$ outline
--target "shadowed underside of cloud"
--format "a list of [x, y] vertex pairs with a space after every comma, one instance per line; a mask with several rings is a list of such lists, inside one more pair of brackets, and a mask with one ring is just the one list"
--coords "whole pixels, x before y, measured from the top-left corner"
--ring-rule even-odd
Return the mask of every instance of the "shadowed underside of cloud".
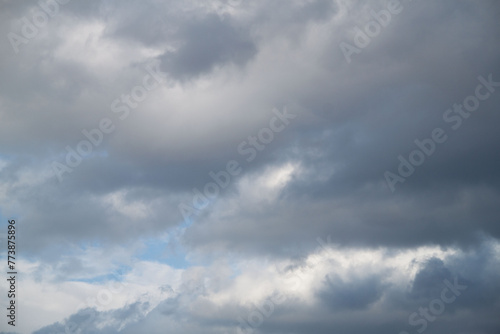
[[195, 22], [179, 33], [179, 38], [183, 40], [177, 50], [165, 53], [160, 59], [162, 62], [162, 69], [173, 77], [182, 79], [205, 74], [209, 72], [216, 66], [223, 66], [228, 64], [234, 64], [238, 66], [244, 66], [256, 53], [256, 47], [249, 36], [243, 31], [231, 26], [227, 19], [223, 21], [218, 15], [211, 15], [203, 18], [200, 22]]

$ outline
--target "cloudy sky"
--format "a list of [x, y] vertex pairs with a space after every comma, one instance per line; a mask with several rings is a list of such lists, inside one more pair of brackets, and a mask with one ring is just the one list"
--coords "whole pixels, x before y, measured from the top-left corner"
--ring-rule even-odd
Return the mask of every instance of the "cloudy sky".
[[[68, 0], [0, 1], [0, 259], [1, 333], [77, 333], [368, 334], [460, 333], [467, 334], [498, 334], [500, 330], [500, 133], [500, 4], [495, 0], [470, 1], [226, 0], [72, 1]], [[17, 308], [16, 327], [7, 324], [7, 219], [16, 219]]]

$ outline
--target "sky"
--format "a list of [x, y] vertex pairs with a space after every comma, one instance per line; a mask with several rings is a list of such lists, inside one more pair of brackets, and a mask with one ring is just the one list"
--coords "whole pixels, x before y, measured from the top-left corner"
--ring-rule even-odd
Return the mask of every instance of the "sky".
[[[0, 302], [2, 310], [0, 333], [71, 334], [145, 333], [290, 334], [412, 334], [417, 333], [498, 334], [500, 330], [500, 133], [500, 3], [495, 0], [389, 0], [358, 1], [336, 0], [149, 0], [141, 1], [93, 0], [1, 0], [0, 11]], [[7, 238], [9, 222], [14, 218], [16, 229], [16, 326], [8, 324]]]

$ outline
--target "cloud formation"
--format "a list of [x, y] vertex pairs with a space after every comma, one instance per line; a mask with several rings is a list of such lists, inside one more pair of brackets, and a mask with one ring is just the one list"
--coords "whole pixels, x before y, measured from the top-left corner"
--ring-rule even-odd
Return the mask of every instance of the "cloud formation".
[[[203, 1], [46, 1], [4, 1], [0, 6], [0, 131], [0, 215], [4, 223], [13, 216], [20, 223], [19, 246], [24, 272], [20, 284], [20, 306], [35, 316], [19, 318], [18, 333], [50, 333], [80, 330], [84, 333], [150, 332], [197, 333], [331, 333], [333, 329], [347, 333], [443, 333], [498, 333], [498, 290], [500, 170], [498, 129], [500, 96], [499, 6], [496, 1], [375, 1], [305, 0], [272, 2], [223, 0]], [[79, 154], [79, 161], [59, 177], [54, 165], [67, 166], [71, 150]], [[347, 60], [342, 44], [359, 48]], [[109, 287], [126, 282], [128, 287], [114, 294]], [[296, 116], [281, 122], [273, 121], [278, 113]], [[79, 153], [85, 140], [92, 146], [88, 153]], [[239, 169], [237, 174], [228, 172], [233, 161]], [[231, 176], [226, 185], [220, 178], [226, 171]], [[468, 287], [453, 292], [449, 284]], [[103, 132], [103, 120], [114, 129]], [[189, 206], [189, 215], [179, 207], [182, 203]], [[5, 334], [13, 329], [0, 327]]]

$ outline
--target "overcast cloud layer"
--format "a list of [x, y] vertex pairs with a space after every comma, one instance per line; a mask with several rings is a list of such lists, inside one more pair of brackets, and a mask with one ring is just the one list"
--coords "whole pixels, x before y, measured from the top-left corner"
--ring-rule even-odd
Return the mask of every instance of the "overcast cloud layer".
[[[459, 1], [229, 0], [70, 1], [66, 0], [4, 1], [0, 3], [0, 186], [1, 246], [7, 238], [7, 219], [17, 220], [19, 315], [14, 328], [2, 319], [0, 333], [248, 333], [269, 334], [350, 333], [398, 334], [429, 333], [498, 334], [500, 330], [500, 131], [500, 5], [497, 0]], [[7, 307], [7, 284], [0, 276], [1, 309]], [[2, 269], [8, 256], [3, 245], [0, 252]]]

